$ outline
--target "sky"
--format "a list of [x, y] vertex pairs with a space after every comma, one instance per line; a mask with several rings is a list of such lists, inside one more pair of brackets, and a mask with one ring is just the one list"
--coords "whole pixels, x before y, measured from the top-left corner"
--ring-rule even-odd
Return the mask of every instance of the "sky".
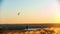
[[[59, 10], [60, 12], [59, 8], [59, 4], [58, 0], [3, 0], [1, 5], [0, 8], [0, 24], [26, 24], [26, 23], [30, 24], [30, 23], [32, 24], [35, 23], [33, 24], [38, 23], [60, 23], [60, 14]], [[17, 13], [20, 12], [20, 15], [18, 17]], [[1, 2], [0, 1], [0, 3], [1, 3]]]

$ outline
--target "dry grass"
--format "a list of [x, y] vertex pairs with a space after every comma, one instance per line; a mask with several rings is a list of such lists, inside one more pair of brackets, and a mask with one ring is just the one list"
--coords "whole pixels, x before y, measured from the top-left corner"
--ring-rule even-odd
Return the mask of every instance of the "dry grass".
[[30, 31], [24, 30], [10, 30], [0, 31], [1, 32], [3, 33], [0, 33], [1, 34], [60, 34], [60, 28], [42, 28], [44, 29], [34, 30], [28, 30]]

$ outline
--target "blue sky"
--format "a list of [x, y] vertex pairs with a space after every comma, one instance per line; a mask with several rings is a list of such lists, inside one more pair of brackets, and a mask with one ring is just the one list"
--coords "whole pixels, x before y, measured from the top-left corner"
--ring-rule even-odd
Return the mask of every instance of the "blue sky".
[[[19, 10], [21, 8], [22, 8], [28, 11], [31, 10], [37, 10], [42, 8], [48, 5], [50, 5], [55, 1], [53, 0], [4, 0], [2, 7], [2, 10], [5, 10], [1, 12], [4, 13], [6, 12], [4, 12], [6, 9], [7, 13], [11, 13], [14, 12], [15, 14], [16, 10]], [[17, 11], [17, 12], [18, 12], [19, 11]]]
[[[56, 8], [59, 8], [57, 7], [58, 5], [58, 4], [57, 0], [4, 0], [2, 4], [0, 14], [1, 14], [0, 17], [1, 15], [0, 19], [1, 23], [2, 21], [7, 22], [9, 23], [10, 21], [12, 22], [16, 21], [17, 24], [17, 22], [21, 22], [21, 21], [18, 20], [22, 20], [22, 22], [30, 22], [34, 21], [33, 22], [35, 21], [38, 22], [42, 22], [43, 21], [44, 23], [45, 21], [42, 19], [46, 19], [46, 22], [48, 22], [47, 20], [49, 20], [49, 22], [50, 22], [54, 21], [55, 19]], [[21, 12], [21, 15], [17, 16], [18, 11], [19, 12]], [[51, 21], [51, 20], [52, 20], [53, 21]], [[42, 21], [41, 21], [41, 20], [42, 20]], [[9, 22], [8, 22], [8, 21], [9, 21]]]

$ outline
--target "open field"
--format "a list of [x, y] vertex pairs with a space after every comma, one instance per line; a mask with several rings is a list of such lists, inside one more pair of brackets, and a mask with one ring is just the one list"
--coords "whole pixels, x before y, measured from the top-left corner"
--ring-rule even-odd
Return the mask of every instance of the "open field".
[[[60, 34], [60, 24], [0, 24], [0, 34]], [[34, 31], [35, 28], [40, 28], [35, 30]], [[31, 29], [32, 28], [34, 29]], [[25, 30], [26, 29], [28, 30]], [[30, 29], [30, 30], [29, 31], [29, 29]]]

